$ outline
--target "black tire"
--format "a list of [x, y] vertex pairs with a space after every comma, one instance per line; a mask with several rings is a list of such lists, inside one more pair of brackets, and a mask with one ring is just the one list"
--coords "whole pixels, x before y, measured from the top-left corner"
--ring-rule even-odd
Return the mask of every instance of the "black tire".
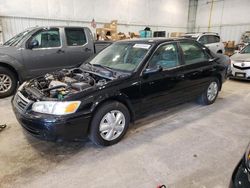
[[[91, 141], [97, 145], [104, 146], [109, 146], [118, 143], [123, 137], [126, 133], [128, 129], [130, 120], [130, 114], [126, 106], [121, 103], [117, 101], [110, 101], [103, 103], [97, 110], [92, 119], [92, 121], [90, 125], [89, 137]], [[125, 118], [125, 125], [123, 129], [123, 130], [118, 137], [113, 140], [111, 140], [109, 141], [104, 139], [101, 135], [100, 130], [99, 131], [101, 121], [107, 113], [108, 113], [115, 110], [121, 111]]]
[[17, 80], [16, 76], [12, 71], [7, 68], [3, 67], [0, 67], [0, 75], [5, 75], [9, 77], [11, 81], [10, 86], [6, 91], [1, 91], [0, 89], [0, 98], [8, 97], [9, 96], [13, 94], [14, 94], [15, 90], [16, 92], [17, 84]]
[[[220, 83], [218, 79], [217, 78], [213, 78], [209, 83], [205, 90], [198, 99], [198, 102], [203, 105], [209, 105], [214, 103], [219, 93]], [[208, 96], [208, 92], [210, 84], [213, 84], [211, 83], [216, 83], [217, 85], [217, 92], [215, 96], [212, 100], [209, 100]]]

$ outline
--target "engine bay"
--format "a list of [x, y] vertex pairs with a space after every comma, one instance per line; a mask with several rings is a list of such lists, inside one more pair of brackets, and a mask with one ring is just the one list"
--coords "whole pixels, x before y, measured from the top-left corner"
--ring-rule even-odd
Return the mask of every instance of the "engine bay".
[[111, 77], [110, 79], [99, 74], [94, 72], [88, 71], [84, 71], [78, 68], [74, 68], [76, 69], [66, 69], [45, 75], [45, 76], [34, 79], [30, 82], [28, 84], [26, 87], [26, 92], [28, 92], [35, 89], [43, 96], [41, 97], [52, 98], [61, 100], [64, 98], [68, 96], [82, 91], [88, 88], [95, 86], [101, 86], [107, 83], [107, 81], [111, 80]]

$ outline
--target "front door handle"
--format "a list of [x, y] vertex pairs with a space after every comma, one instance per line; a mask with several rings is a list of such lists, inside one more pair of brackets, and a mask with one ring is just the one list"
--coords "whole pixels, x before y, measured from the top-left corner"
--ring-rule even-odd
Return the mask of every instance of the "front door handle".
[[57, 52], [58, 54], [63, 53], [65, 53], [65, 51], [61, 49], [57, 50]]
[[90, 48], [85, 48], [85, 52], [93, 51], [90, 49]]
[[185, 75], [184, 74], [181, 74], [177, 75], [177, 78], [180, 79], [184, 79], [185, 77]]

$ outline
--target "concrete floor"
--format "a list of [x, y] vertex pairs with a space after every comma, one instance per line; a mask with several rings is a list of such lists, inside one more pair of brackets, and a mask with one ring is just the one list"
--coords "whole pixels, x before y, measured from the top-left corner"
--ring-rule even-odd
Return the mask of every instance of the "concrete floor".
[[194, 102], [185, 104], [139, 121], [132, 126], [123, 140], [114, 146], [103, 148], [97, 147], [88, 141], [79, 143], [54, 143], [42, 141], [25, 134], [13, 115], [10, 104], [10, 98], [0, 100], [0, 123], [7, 123], [7, 128], [0, 133], [0, 187], [43, 187], [57, 187], [120, 188], [154, 188], [160, 184], [164, 184], [171, 188], [221, 188], [227, 187], [234, 167], [241, 157], [250, 139], [250, 82], [227, 81], [215, 104], [208, 106], [200, 106]]

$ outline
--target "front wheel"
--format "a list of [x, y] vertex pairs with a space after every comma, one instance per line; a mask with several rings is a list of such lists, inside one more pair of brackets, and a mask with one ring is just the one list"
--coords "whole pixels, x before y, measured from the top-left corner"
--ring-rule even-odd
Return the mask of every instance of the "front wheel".
[[129, 125], [130, 119], [130, 115], [128, 110], [124, 104], [114, 101], [110, 101], [101, 105], [97, 110], [93, 117], [90, 127], [89, 137], [91, 141], [98, 145], [105, 146], [113, 145], [114, 144], [119, 142], [126, 133]]
[[15, 92], [17, 85], [17, 81], [16, 77], [14, 73], [8, 69], [4, 67], [0, 67], [0, 98], [7, 97], [11, 95]]
[[205, 91], [202, 94], [199, 98], [199, 102], [204, 105], [209, 105], [214, 103], [218, 95], [219, 91], [220, 84], [219, 86], [219, 80], [216, 78], [214, 78], [209, 84]]

